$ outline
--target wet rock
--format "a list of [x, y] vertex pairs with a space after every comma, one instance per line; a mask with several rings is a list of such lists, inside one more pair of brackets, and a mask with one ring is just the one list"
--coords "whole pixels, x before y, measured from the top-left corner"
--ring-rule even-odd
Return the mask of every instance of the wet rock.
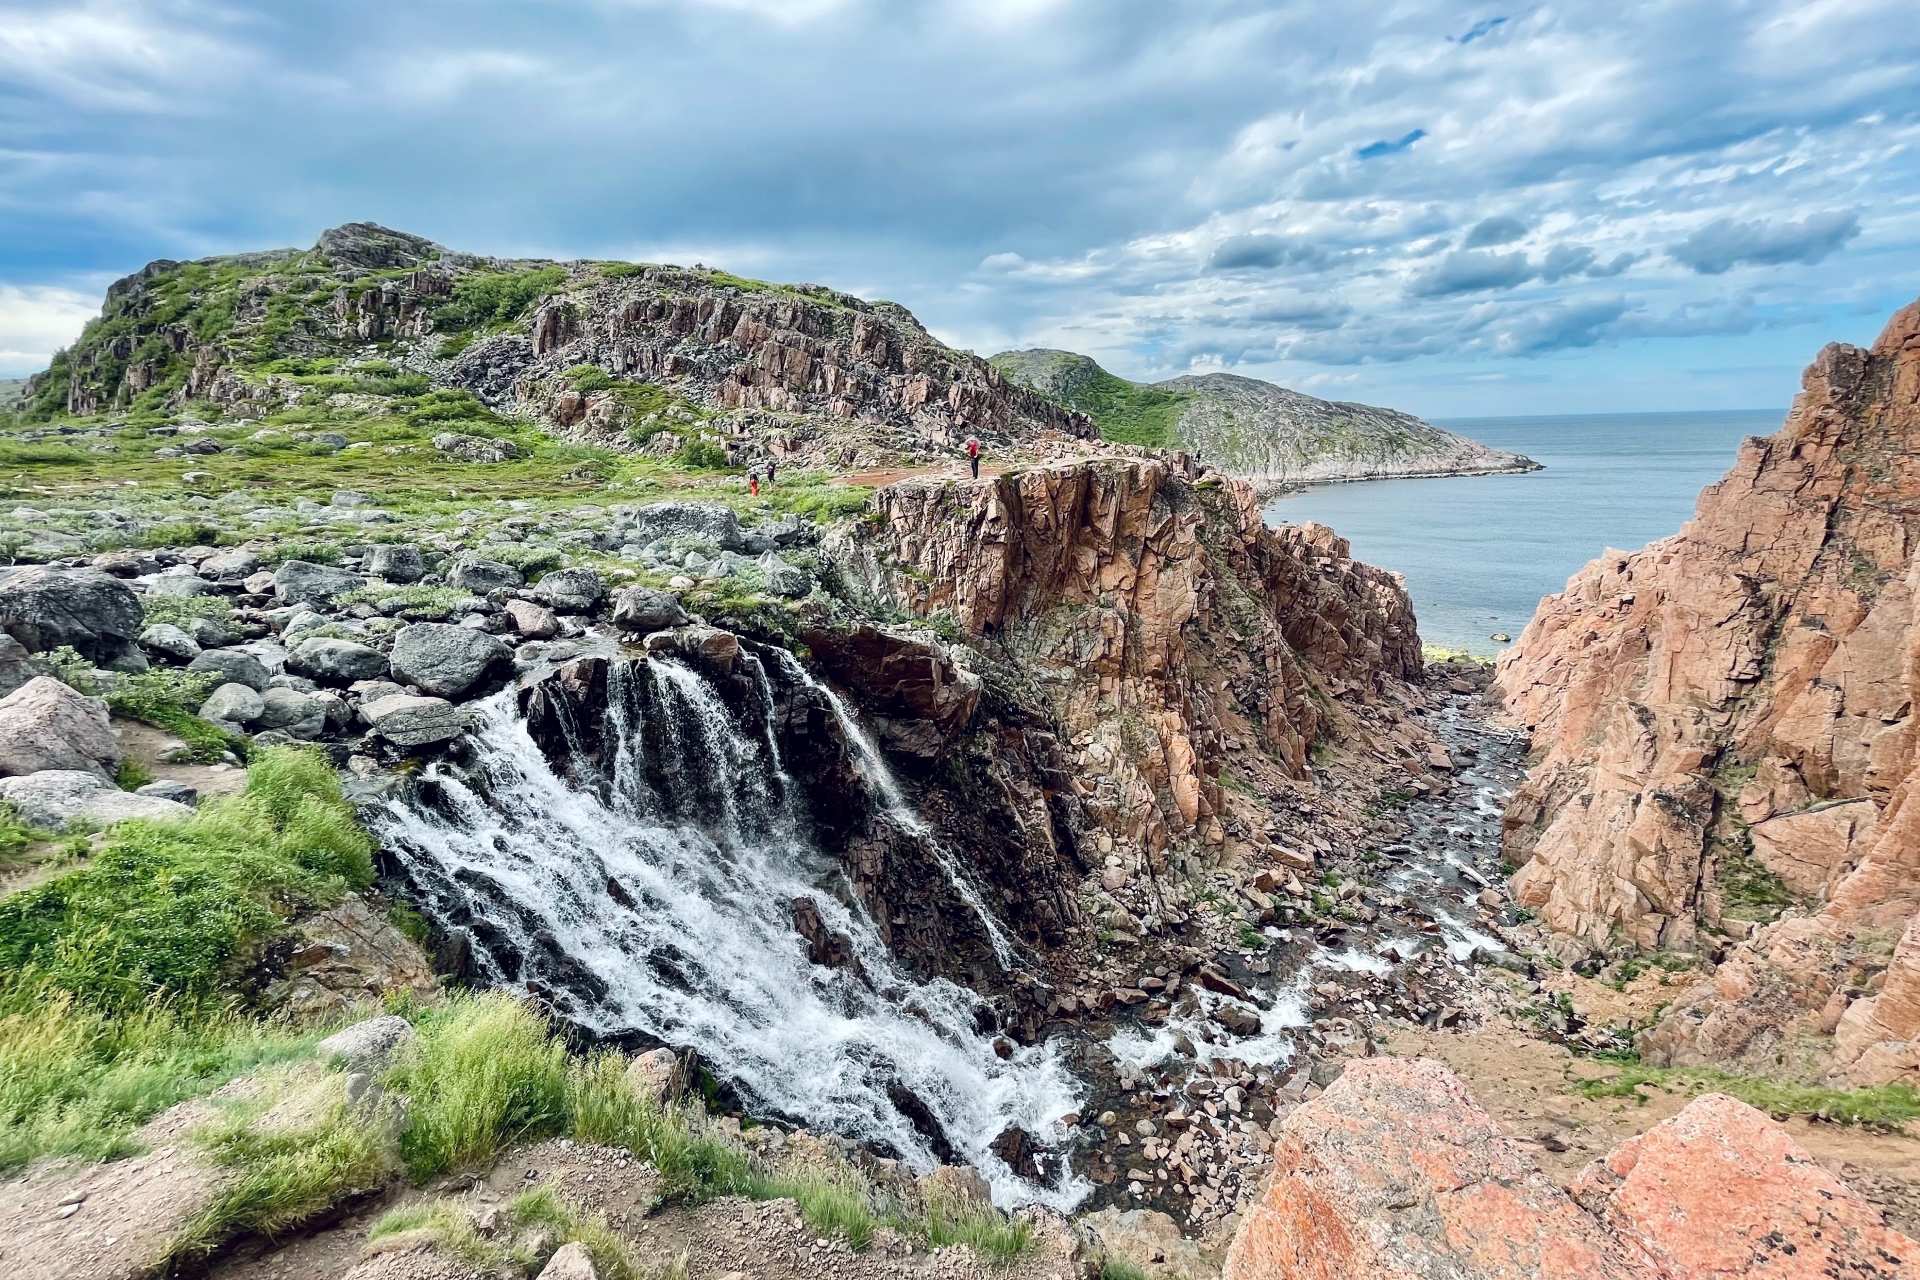
[[680, 1059], [671, 1049], [657, 1048], [637, 1055], [628, 1065], [625, 1078], [636, 1096], [658, 1104], [668, 1102], [677, 1097], [684, 1088], [684, 1076]]
[[559, 631], [559, 623], [553, 611], [532, 601], [515, 599], [507, 601], [503, 608], [514, 629], [520, 636], [531, 639], [545, 639], [554, 636]]
[[350, 684], [355, 681], [380, 679], [389, 673], [389, 661], [387, 656], [368, 646], [356, 642], [326, 637], [310, 637], [301, 641], [290, 653], [287, 663], [289, 670], [317, 681], [335, 684]]
[[200, 654], [202, 647], [196, 640], [180, 627], [170, 624], [157, 624], [146, 628], [139, 634], [138, 643], [147, 651], [180, 664], [189, 663]]
[[372, 731], [398, 747], [421, 746], [450, 739], [465, 731], [469, 722], [465, 711], [442, 698], [400, 694], [387, 696], [361, 705], [360, 714]]
[[418, 582], [427, 572], [424, 558], [419, 548], [413, 544], [381, 543], [369, 548], [363, 567], [370, 574], [392, 583], [407, 584]]
[[832, 930], [822, 916], [817, 903], [810, 897], [798, 897], [792, 901], [792, 912], [795, 931], [807, 941], [809, 960], [815, 965], [859, 972], [860, 968], [850, 937]]
[[283, 605], [304, 604], [329, 611], [337, 607], [342, 597], [366, 587], [366, 579], [359, 574], [327, 566], [295, 560], [283, 563], [274, 573], [274, 590], [276, 598]]
[[902, 633], [863, 623], [843, 630], [809, 629], [802, 635], [817, 659], [835, 680], [857, 691], [864, 703], [880, 714], [929, 723], [945, 738], [965, 730], [978, 707], [982, 688], [981, 678], [956, 663], [945, 646], [929, 633]]
[[385, 1070], [404, 1047], [416, 1039], [415, 1029], [406, 1019], [391, 1014], [358, 1022], [320, 1041], [315, 1047], [316, 1057], [332, 1060], [350, 1070], [372, 1072]]
[[709, 627], [687, 626], [668, 631], [655, 632], [646, 638], [647, 652], [674, 655], [698, 662], [721, 675], [730, 675], [741, 651], [738, 637], [729, 632]]
[[30, 652], [37, 653], [68, 645], [96, 664], [105, 665], [126, 651], [145, 623], [138, 596], [124, 582], [94, 569], [65, 570], [28, 566], [0, 571], [0, 627]]
[[225, 681], [243, 686], [256, 692], [265, 690], [273, 673], [253, 654], [234, 648], [203, 650], [188, 663], [187, 671], [218, 674]]
[[15, 806], [24, 824], [52, 832], [62, 832], [76, 820], [103, 825], [129, 819], [174, 820], [192, 816], [189, 806], [168, 798], [120, 791], [93, 773], [81, 770], [48, 770], [21, 776], [0, 778], [0, 800]]
[[1029, 1134], [1020, 1127], [1014, 1126], [1003, 1130], [989, 1145], [989, 1149], [1020, 1176], [1031, 1177], [1036, 1167], [1035, 1156], [1038, 1150]]
[[246, 685], [238, 683], [227, 683], [216, 687], [202, 704], [198, 713], [202, 719], [242, 726], [251, 725], [260, 718], [265, 709], [265, 702], [261, 694]]
[[0, 776], [26, 775], [45, 770], [80, 770], [108, 780], [122, 757], [119, 744], [112, 732], [105, 705], [48, 676], [36, 676], [0, 701]]
[[395, 678], [413, 684], [429, 695], [452, 698], [462, 695], [493, 670], [511, 663], [512, 651], [498, 639], [479, 630], [459, 625], [436, 623], [416, 623], [401, 629], [395, 637], [389, 661]]
[[1257, 1011], [1245, 1005], [1230, 1001], [1218, 1007], [1210, 1015], [1213, 1020], [1233, 1035], [1244, 1037], [1258, 1034], [1261, 1028], [1261, 1020]]
[[684, 625], [688, 618], [678, 597], [670, 592], [637, 586], [616, 592], [612, 618], [613, 625], [624, 630], [644, 634]]
[[519, 570], [503, 563], [488, 560], [469, 554], [464, 554], [457, 558], [448, 576], [448, 585], [456, 589], [470, 591], [478, 595], [484, 595], [491, 591], [517, 588], [524, 585], [524, 577]]

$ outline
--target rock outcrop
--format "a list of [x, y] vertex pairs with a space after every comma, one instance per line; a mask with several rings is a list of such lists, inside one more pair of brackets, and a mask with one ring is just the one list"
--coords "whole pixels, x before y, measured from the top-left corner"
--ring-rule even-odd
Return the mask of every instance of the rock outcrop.
[[1322, 526], [1267, 528], [1250, 484], [1216, 477], [1184, 456], [1138, 452], [1136, 456], [1071, 458], [976, 483], [911, 479], [880, 490], [873, 501], [879, 520], [859, 527], [855, 557], [881, 607], [948, 623], [1016, 664], [1076, 745], [1086, 813], [1130, 855], [1163, 864], [1170, 845], [1201, 839], [1218, 843], [1230, 804], [1216, 780], [1230, 742], [1254, 742], [1279, 777], [1305, 777], [1310, 749], [1334, 730], [1331, 695], [1373, 696], [1388, 683], [1418, 676], [1422, 662], [1411, 609], [1398, 577], [1352, 560], [1347, 544]]
[[1222, 1280], [1364, 1280], [1443, 1275], [1464, 1280], [1613, 1277], [1641, 1280], [1735, 1280], [1740, 1277], [1896, 1277], [1920, 1270], [1920, 1245], [1884, 1226], [1870, 1204], [1822, 1168], [1764, 1115], [1725, 1095], [1707, 1095], [1643, 1135], [1630, 1139], [1583, 1172], [1570, 1195], [1556, 1186], [1471, 1098], [1446, 1068], [1430, 1060], [1371, 1059], [1353, 1062], [1334, 1085], [1281, 1121], [1272, 1180], [1248, 1211], [1228, 1253]]
[[[1830, 1032], [1891, 961], [1895, 942], [1920, 904], [1920, 808], [1914, 807], [1914, 690], [1920, 679], [1920, 631], [1914, 613], [1920, 574], [1920, 304], [1896, 313], [1871, 351], [1830, 345], [1807, 371], [1802, 393], [1778, 435], [1746, 442], [1730, 475], [1703, 492], [1696, 517], [1680, 534], [1632, 555], [1608, 551], [1547, 602], [1500, 665], [1497, 687], [1532, 733], [1538, 764], [1509, 808], [1507, 838], [1518, 901], [1539, 912], [1570, 953], [1616, 944], [1692, 948], [1702, 927], [1741, 937], [1795, 903], [1729, 959], [1711, 986], [1689, 994], [1646, 1044], [1658, 1059], [1777, 1065], [1798, 1031]], [[1855, 1037], [1885, 1022], [1864, 1011], [1847, 1021]]]
[[1334, 481], [1527, 471], [1539, 467], [1529, 459], [1458, 436], [1404, 412], [1359, 403], [1326, 401], [1261, 380], [1228, 374], [1187, 375], [1147, 386], [1114, 377], [1088, 357], [1068, 352], [1039, 349], [1001, 353], [990, 359], [1006, 378], [1092, 415], [1113, 439], [1178, 447], [1222, 471], [1248, 479], [1263, 490]]

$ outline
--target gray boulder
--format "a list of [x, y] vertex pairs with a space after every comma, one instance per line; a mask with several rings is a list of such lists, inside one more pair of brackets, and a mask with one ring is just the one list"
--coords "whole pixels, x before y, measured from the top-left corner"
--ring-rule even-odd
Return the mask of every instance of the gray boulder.
[[200, 577], [189, 570], [183, 573], [166, 572], [149, 579], [144, 584], [149, 595], [170, 598], [195, 598], [219, 593], [215, 584]]
[[544, 639], [555, 635], [560, 628], [553, 610], [532, 601], [514, 599], [506, 602], [504, 611], [518, 635], [533, 639]]
[[225, 681], [242, 685], [257, 692], [266, 688], [273, 673], [255, 656], [237, 649], [209, 649], [201, 652], [188, 663], [187, 670], [191, 672], [210, 672], [219, 674]]
[[542, 577], [538, 585], [540, 591], [545, 594], [555, 610], [562, 613], [583, 613], [591, 609], [605, 594], [606, 588], [599, 574], [590, 568], [569, 568], [552, 571]]
[[740, 550], [745, 546], [737, 515], [731, 509], [716, 505], [676, 502], [667, 502], [640, 507], [628, 520], [632, 531], [627, 540], [644, 544], [658, 539], [685, 536], [704, 538], [723, 549]]
[[95, 569], [57, 570], [39, 566], [26, 566], [0, 572], [0, 627], [33, 654], [68, 644], [94, 663], [106, 663], [125, 651], [145, 623], [138, 595], [126, 583]]
[[511, 662], [511, 650], [500, 640], [484, 632], [461, 625], [437, 623], [419, 623], [405, 627], [396, 634], [391, 655], [391, 671], [398, 680], [413, 684], [432, 696], [459, 697], [496, 666]]
[[260, 718], [266, 708], [263, 696], [253, 688], [241, 683], [226, 683], [217, 687], [202, 704], [198, 713], [202, 719], [237, 725], [250, 725]]
[[389, 582], [407, 584], [418, 582], [427, 573], [425, 562], [418, 546], [409, 544], [376, 544], [369, 549], [363, 567], [371, 574]]
[[812, 591], [813, 579], [806, 571], [782, 561], [774, 554], [768, 553], [758, 561], [769, 591], [775, 595], [796, 599], [804, 597]]
[[600, 1280], [600, 1274], [586, 1245], [577, 1240], [564, 1245], [551, 1256], [536, 1280]]
[[108, 780], [121, 759], [121, 749], [111, 729], [105, 703], [85, 696], [50, 676], [36, 676], [0, 701], [0, 776], [19, 776], [47, 770], [81, 770]]
[[672, 593], [635, 585], [616, 593], [612, 619], [616, 626], [629, 631], [648, 633], [682, 625], [688, 620], [678, 597]]
[[487, 560], [469, 554], [460, 556], [455, 562], [448, 576], [448, 585], [456, 589], [465, 590], [484, 595], [494, 590], [516, 588], [524, 585], [524, 577], [520, 571], [506, 564]]
[[203, 617], [196, 617], [182, 624], [182, 628], [190, 634], [198, 646], [203, 649], [221, 647], [232, 643], [233, 635], [229, 628], [217, 620]]
[[270, 688], [260, 695], [263, 708], [255, 723], [259, 729], [283, 729], [296, 739], [310, 740], [319, 736], [327, 724], [326, 710], [312, 695], [289, 688]]
[[446, 432], [434, 435], [431, 442], [435, 449], [465, 461], [496, 463], [523, 456], [526, 451], [514, 441], [503, 439], [494, 439], [459, 433]]
[[190, 817], [193, 811], [186, 805], [167, 798], [120, 791], [91, 772], [83, 770], [50, 770], [0, 779], [0, 800], [15, 806], [25, 825], [55, 832], [65, 831], [76, 819], [103, 825], [130, 819], [175, 820]]
[[283, 563], [274, 573], [275, 597], [283, 604], [305, 604], [328, 610], [335, 608], [341, 597], [365, 587], [366, 579], [360, 575], [338, 568], [294, 560]]
[[351, 641], [324, 637], [311, 637], [300, 642], [291, 653], [287, 663], [289, 671], [320, 681], [337, 684], [349, 684], [356, 680], [379, 679], [388, 675], [389, 665], [387, 657], [371, 647]]
[[190, 663], [202, 653], [202, 646], [182, 628], [171, 624], [155, 624], [144, 629], [139, 636], [139, 644], [150, 653], [155, 654], [181, 664]]
[[218, 553], [203, 559], [197, 567], [202, 578], [220, 581], [236, 581], [246, 579], [258, 569], [260, 561], [256, 553], [242, 548]]
[[0, 631], [0, 697], [10, 694], [36, 676], [48, 674], [45, 663], [32, 657], [23, 645], [11, 636]]
[[314, 1048], [318, 1056], [335, 1062], [348, 1070], [375, 1073], [384, 1071], [403, 1048], [415, 1038], [415, 1030], [406, 1019], [393, 1015], [384, 1015], [353, 1024], [319, 1042]]
[[144, 796], [168, 800], [190, 807], [196, 806], [199, 796], [197, 788], [176, 779], [160, 779], [137, 788], [134, 794]]
[[406, 747], [420, 746], [456, 737], [468, 727], [469, 720], [465, 711], [443, 698], [400, 695], [387, 696], [362, 705], [361, 715], [373, 732], [397, 746]]

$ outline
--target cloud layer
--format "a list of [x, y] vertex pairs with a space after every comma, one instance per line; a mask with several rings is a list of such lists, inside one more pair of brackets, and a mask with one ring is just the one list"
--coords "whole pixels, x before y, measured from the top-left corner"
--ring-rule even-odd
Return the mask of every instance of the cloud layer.
[[1494, 7], [1424, 1], [1373, 9], [1228, 0], [577, 0], [276, 5], [199, 0], [0, 0], [0, 377], [38, 363], [73, 326], [47, 322], [46, 289], [84, 289], [149, 260], [310, 241], [322, 226], [369, 217], [482, 252], [702, 260], [752, 274], [819, 281], [908, 304], [945, 338], [983, 350], [1038, 343], [1086, 349], [1132, 377], [1225, 367], [1434, 411], [1523, 409], [1635, 396], [1648, 407], [1734, 393], [1743, 405], [1783, 403], [1794, 371], [1826, 337], [1866, 338], [1885, 311], [1920, 294], [1920, 32], [1898, 0], [1697, 0], [1689, 5]]

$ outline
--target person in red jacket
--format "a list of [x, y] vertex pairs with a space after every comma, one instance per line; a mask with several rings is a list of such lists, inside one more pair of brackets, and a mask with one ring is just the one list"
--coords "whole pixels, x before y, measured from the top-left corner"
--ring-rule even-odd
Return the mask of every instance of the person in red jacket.
[[979, 478], [980, 446], [976, 438], [970, 437], [966, 443], [966, 449], [971, 465], [973, 479]]

